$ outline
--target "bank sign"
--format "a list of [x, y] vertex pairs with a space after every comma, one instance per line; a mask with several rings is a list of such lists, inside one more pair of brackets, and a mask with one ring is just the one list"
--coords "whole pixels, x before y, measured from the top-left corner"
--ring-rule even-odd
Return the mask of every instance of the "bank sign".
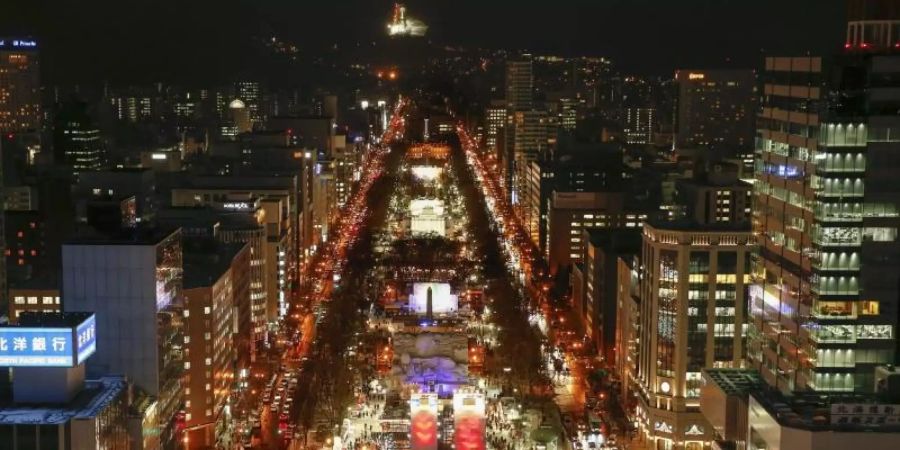
[[73, 367], [83, 362], [96, 350], [96, 317], [92, 314], [75, 327], [20, 327], [16, 326], [0, 327], [0, 367]]

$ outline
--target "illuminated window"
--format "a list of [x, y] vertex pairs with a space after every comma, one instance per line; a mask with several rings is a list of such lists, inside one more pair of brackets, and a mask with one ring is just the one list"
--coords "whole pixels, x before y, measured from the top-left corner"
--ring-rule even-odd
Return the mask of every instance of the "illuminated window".
[[716, 277], [716, 282], [719, 283], [728, 284], [732, 284], [736, 283], [736, 275], [734, 274], [717, 274]]
[[25, 302], [25, 297], [21, 296], [16, 296], [14, 300], [16, 304], [24, 304]]
[[859, 313], [861, 315], [879, 315], [879, 302], [871, 300], [869, 301], [864, 301], [860, 302]]

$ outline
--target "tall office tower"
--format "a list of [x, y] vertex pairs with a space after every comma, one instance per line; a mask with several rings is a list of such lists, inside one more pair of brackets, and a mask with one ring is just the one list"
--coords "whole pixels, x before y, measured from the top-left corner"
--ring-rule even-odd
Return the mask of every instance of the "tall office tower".
[[756, 78], [753, 70], [679, 70], [674, 77], [678, 86], [676, 125], [676, 145], [683, 147], [706, 147], [716, 154], [726, 157], [742, 156], [752, 154], [754, 138], [754, 120], [756, 91]]
[[235, 300], [234, 277], [239, 276], [235, 271], [243, 269], [237, 263], [249, 257], [250, 245], [245, 243], [233, 244], [219, 244], [213, 238], [201, 239], [194, 238], [185, 243], [184, 262], [184, 289], [186, 309], [186, 362], [190, 363], [185, 382], [186, 416], [186, 427], [190, 447], [213, 446], [231, 431], [229, 400], [236, 377], [236, 341], [241, 338], [233, 333], [237, 318], [234, 313], [240, 306]]
[[530, 163], [538, 159], [542, 153], [548, 149], [547, 123], [547, 115], [546, 111], [529, 110], [512, 112], [512, 121], [506, 126], [510, 133], [507, 145], [511, 145], [512, 149], [513, 176], [511, 197], [515, 205], [529, 196], [527, 178], [527, 173]]
[[[639, 318], [640, 338], [637, 347], [637, 371], [630, 387], [638, 402], [634, 414], [642, 436], [656, 449], [702, 450], [708, 448], [713, 435], [711, 428], [699, 410], [702, 370], [715, 367], [738, 367], [742, 365], [746, 315], [745, 296], [752, 242], [749, 226], [735, 226], [731, 224], [705, 226], [687, 222], [651, 222], [644, 225], [638, 310], [624, 315]], [[626, 329], [624, 335], [635, 335]], [[629, 285], [619, 287], [627, 291]]]
[[56, 115], [53, 139], [54, 151], [54, 158], [57, 163], [70, 165], [76, 173], [86, 171], [99, 170], [103, 165], [105, 156], [104, 147], [99, 131], [87, 112], [87, 105], [79, 101], [71, 101], [64, 104]]
[[264, 125], [267, 119], [263, 105], [263, 95], [261, 83], [257, 81], [240, 81], [235, 83], [235, 96], [244, 103], [249, 111], [251, 120], [254, 126], [260, 126]]
[[[900, 88], [900, 55], [896, 50], [900, 41], [900, 14], [896, 2], [851, 1], [845, 53], [837, 57], [822, 92], [822, 67], [819, 58], [767, 58], [766, 106], [761, 110], [765, 126], [760, 130], [755, 219], [760, 249], [750, 308], [756, 322], [748, 355], [766, 382], [785, 391], [810, 389], [818, 391], [874, 391], [876, 365], [896, 362], [897, 307], [900, 296], [900, 248], [897, 237], [900, 196], [896, 188], [900, 164], [895, 156], [900, 150], [900, 101], [890, 94]], [[809, 105], [819, 99], [832, 99], [818, 112]]]
[[622, 85], [622, 97], [621, 101], [622, 107], [621, 120], [625, 142], [629, 144], [648, 144], [652, 142], [654, 128], [656, 124], [656, 105], [653, 99], [655, 90], [655, 85], [645, 78], [631, 76], [624, 78]]
[[507, 60], [505, 77], [506, 105], [508, 111], [529, 110], [534, 106], [533, 92], [534, 87], [532, 59], [530, 55], [525, 54], [519, 58]]
[[174, 448], [178, 437], [176, 417], [183, 400], [182, 377], [185, 366], [183, 360], [184, 340], [183, 336], [182, 261], [181, 230], [167, 231], [156, 229], [125, 230], [117, 235], [79, 237], [63, 246], [63, 308], [65, 312], [96, 311], [98, 353], [88, 362], [86, 370], [89, 378], [121, 373], [154, 398], [162, 448]]
[[28, 130], [39, 130], [41, 125], [40, 120], [41, 115], [39, 58], [36, 41], [28, 39], [0, 38], [0, 132], [12, 132]]
[[648, 144], [652, 142], [654, 124], [656, 112], [654, 108], [644, 107], [626, 107], [623, 116], [623, 130], [626, 144]]
[[[36, 41], [29, 39], [0, 38], [0, 133], [5, 134], [15, 132], [40, 129], [40, 80], [39, 61]], [[7, 302], [6, 273], [6, 258], [0, 258], [0, 301]], [[4, 219], [0, 213], [0, 251], [5, 251], [4, 234]], [[0, 174], [0, 186], [4, 185]], [[4, 145], [0, 142], [0, 152]]]
[[500, 130], [504, 128], [507, 118], [507, 111], [502, 101], [492, 101], [490, 106], [486, 108], [485, 113], [486, 143], [487, 148], [492, 152], [498, 151], [498, 135]]

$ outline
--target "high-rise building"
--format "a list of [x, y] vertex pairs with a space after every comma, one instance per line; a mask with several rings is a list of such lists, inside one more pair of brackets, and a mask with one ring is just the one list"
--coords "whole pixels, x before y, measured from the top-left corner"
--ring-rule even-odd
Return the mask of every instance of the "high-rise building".
[[57, 163], [70, 165], [76, 173], [87, 171], [99, 170], [104, 163], [105, 153], [100, 131], [88, 114], [86, 102], [70, 101], [64, 104], [56, 116], [53, 139], [54, 153], [54, 158]]
[[236, 82], [234, 86], [235, 96], [244, 103], [248, 111], [253, 127], [264, 125], [267, 119], [263, 102], [263, 91], [262, 84], [257, 81], [244, 80]]
[[181, 232], [156, 229], [125, 230], [116, 235], [94, 235], [77, 237], [63, 246], [63, 308], [65, 312], [96, 311], [98, 353], [87, 363], [87, 375], [91, 377], [114, 373], [124, 375], [154, 399], [159, 428], [158, 435], [163, 448], [174, 448], [178, 435], [176, 417], [183, 404], [182, 376], [185, 368], [184, 360]]
[[526, 54], [518, 58], [511, 58], [506, 61], [505, 84], [505, 88], [506, 94], [505, 98], [507, 111], [511, 111], [528, 110], [533, 108], [534, 104], [533, 92], [534, 88], [532, 57]]
[[250, 245], [245, 243], [228, 245], [218, 244], [214, 239], [193, 239], [185, 245], [184, 261], [185, 265], [184, 288], [187, 315], [186, 322], [185, 346], [187, 350], [185, 360], [191, 367], [187, 369], [185, 392], [186, 428], [191, 446], [215, 445], [229, 430], [230, 411], [226, 408], [235, 378], [236, 360], [233, 312], [236, 308], [233, 288], [234, 264], [242, 252], [250, 254]]
[[[752, 241], [749, 225], [720, 224], [707, 226], [686, 222], [652, 222], [644, 225], [642, 253], [640, 257], [639, 311], [623, 314], [627, 317], [638, 317], [641, 333], [637, 343], [637, 362], [630, 389], [637, 400], [633, 415], [638, 424], [641, 436], [657, 449], [701, 450], [709, 447], [714, 433], [699, 409], [699, 401], [703, 369], [717, 367], [741, 367], [743, 359], [744, 333], [747, 318], [745, 295], [749, 281], [749, 270]], [[619, 288], [624, 291], [629, 290], [629, 284]], [[619, 277], [628, 283], [632, 280], [628, 277]], [[622, 335], [635, 336], [626, 330]]]
[[754, 138], [754, 133], [756, 94], [756, 78], [753, 70], [732, 70], [680, 70], [676, 72], [675, 79], [678, 86], [676, 125], [676, 145], [680, 147], [706, 147], [715, 154], [729, 157], [746, 155], [752, 153]]
[[655, 121], [656, 109], [647, 107], [626, 107], [623, 116], [623, 131], [626, 143], [631, 144], [648, 144], [652, 142], [653, 132]]
[[584, 249], [580, 264], [574, 264], [571, 277], [572, 301], [576, 315], [581, 322], [585, 331], [585, 343], [590, 342], [601, 356], [609, 363], [616, 361], [616, 340], [618, 324], [618, 262], [620, 258], [637, 255], [640, 251], [641, 243], [641, 232], [640, 228], [624, 229], [601, 229], [587, 228], [582, 231], [581, 240], [584, 244]]
[[39, 55], [36, 41], [28, 38], [0, 38], [0, 132], [13, 132], [40, 129], [41, 106]]
[[486, 145], [491, 152], [496, 152], [498, 148], [498, 135], [501, 129], [504, 127], [507, 120], [507, 111], [504, 105], [500, 102], [494, 101], [485, 111]]
[[545, 250], [545, 257], [551, 273], [555, 274], [560, 269], [581, 261], [584, 250], [584, 243], [582, 239], [582, 230], [589, 228], [607, 229], [614, 228], [626, 228], [639, 229], [644, 221], [648, 219], [648, 211], [640, 209], [639, 205], [626, 204], [627, 195], [622, 192], [557, 192], [551, 194], [547, 213], [548, 217]]
[[771, 57], [765, 59], [764, 100], [759, 119], [753, 217], [754, 234], [758, 250], [754, 253], [748, 310], [747, 363], [754, 371], [715, 369], [705, 372], [701, 408], [717, 435], [717, 439], [736, 449], [790, 448], [800, 450], [850, 448], [895, 449], [900, 435], [896, 412], [900, 397], [900, 371], [896, 370], [900, 256], [897, 231], [900, 226], [900, 199], [895, 182], [900, 169], [900, 102], [892, 93], [900, 87], [900, 4], [894, 0], [849, 0], [845, 51], [834, 59], [832, 67], [824, 67], [820, 57]]
[[530, 110], [526, 111], [516, 111], [512, 113], [512, 121], [507, 126], [509, 139], [506, 144], [511, 146], [512, 164], [513, 168], [512, 173], [511, 196], [514, 204], [518, 204], [529, 196], [527, 172], [530, 164], [539, 158], [542, 152], [546, 151], [548, 147], [547, 138], [547, 115], [545, 111]]
[[[897, 121], [899, 103], [886, 94], [899, 85], [891, 81], [899, 72], [900, 55], [891, 52], [894, 42], [874, 39], [878, 34], [858, 30], [879, 29], [880, 24], [861, 19], [848, 24], [849, 52], [839, 57], [833, 69], [827, 97], [838, 99], [819, 112], [809, 106], [824, 98], [820, 58], [767, 58], [766, 104], [762, 110], [757, 175], [755, 222], [759, 239], [759, 259], [750, 305], [755, 325], [748, 356], [768, 383], [786, 391], [809, 389], [820, 391], [873, 391], [875, 365], [895, 363], [898, 291], [900, 264], [897, 236], [900, 196], [894, 187], [900, 166], [895, 160], [900, 134], [892, 124]], [[787, 332], [771, 333], [773, 327]], [[881, 81], [862, 84], [865, 79]]]

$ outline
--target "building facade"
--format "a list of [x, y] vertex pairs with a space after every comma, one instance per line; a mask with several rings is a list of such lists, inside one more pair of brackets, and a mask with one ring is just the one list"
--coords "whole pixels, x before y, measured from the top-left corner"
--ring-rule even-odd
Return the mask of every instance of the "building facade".
[[87, 364], [88, 376], [102, 376], [113, 373], [125, 375], [155, 400], [159, 439], [165, 448], [171, 448], [179, 438], [176, 428], [176, 415], [183, 405], [182, 377], [184, 370], [182, 266], [181, 230], [142, 229], [125, 232], [117, 236], [80, 237], [63, 245], [63, 308], [64, 312], [97, 311], [97, 348], [102, 349]]
[[559, 269], [581, 261], [584, 249], [584, 244], [581, 233], [584, 229], [591, 228], [605, 229], [626, 228], [639, 229], [648, 216], [646, 212], [626, 210], [625, 195], [621, 192], [553, 192], [548, 209], [547, 241], [545, 245], [545, 256], [551, 272], [555, 274]]
[[37, 42], [29, 38], [9, 38], [0, 38], [0, 132], [8, 133], [29, 130], [39, 130], [41, 126], [41, 105], [39, 56]]
[[214, 241], [207, 241], [208, 245], [201, 248], [192, 248], [185, 255], [185, 298], [186, 306], [185, 363], [186, 371], [185, 396], [186, 426], [190, 448], [203, 448], [223, 441], [230, 431], [230, 409], [226, 409], [236, 376], [235, 329], [234, 325], [236, 308], [234, 295], [233, 264], [239, 252], [249, 252], [249, 244], [216, 245]]
[[754, 133], [756, 86], [756, 76], [753, 70], [680, 70], [674, 75], [678, 89], [676, 121], [676, 145], [680, 147], [706, 147], [714, 153], [731, 157], [752, 153]]
[[698, 408], [703, 369], [714, 367], [740, 367], [743, 363], [744, 332], [746, 320], [746, 292], [749, 281], [748, 269], [752, 245], [750, 227], [718, 226], [700, 226], [687, 222], [661, 222], [644, 224], [641, 263], [639, 314], [641, 335], [638, 345], [638, 358], [633, 390], [636, 399], [633, 417], [639, 426], [641, 436], [655, 448], [661, 450], [677, 449], [700, 450], [709, 447], [714, 432]]
[[[751, 299], [751, 313], [754, 319], [748, 356], [768, 383], [785, 391], [812, 389], [819, 391], [872, 391], [874, 366], [895, 362], [899, 265], [897, 231], [900, 226], [900, 196], [893, 187], [900, 167], [895, 156], [900, 144], [900, 104], [888, 94], [898, 86], [893, 80], [900, 72], [900, 55], [889, 53], [892, 42], [863, 41], [857, 31], [867, 21], [856, 21], [848, 25], [849, 47], [831, 70], [831, 83], [823, 86], [820, 58], [767, 58], [766, 104], [762, 111], [757, 166], [755, 225], [760, 249]], [[825, 98], [824, 88], [838, 101], [814, 110], [807, 107]], [[860, 73], [874, 82], [861, 85]]]

